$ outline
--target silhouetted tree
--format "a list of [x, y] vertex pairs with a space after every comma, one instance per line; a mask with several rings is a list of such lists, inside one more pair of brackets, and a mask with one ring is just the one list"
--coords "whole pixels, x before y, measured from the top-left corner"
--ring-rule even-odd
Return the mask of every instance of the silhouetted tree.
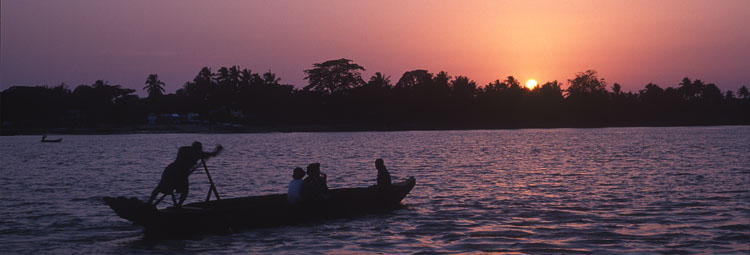
[[661, 98], [662, 98], [664, 93], [664, 89], [653, 83], [648, 83], [645, 87], [645, 88], [639, 91], [640, 96], [641, 100], [647, 102], [652, 103], [656, 102]]
[[229, 69], [226, 67], [220, 67], [214, 77], [216, 82], [219, 86], [230, 86], [232, 83], [232, 78], [230, 75]]
[[479, 87], [468, 77], [459, 75], [454, 78], [444, 71], [433, 74], [426, 70], [406, 71], [394, 86], [389, 77], [377, 72], [365, 83], [359, 73], [365, 69], [345, 58], [317, 64], [305, 73], [310, 84], [300, 91], [282, 82], [280, 77], [270, 71], [260, 74], [237, 66], [221, 67], [214, 74], [209, 67], [203, 67], [194, 78], [173, 94], [164, 94], [163, 84], [155, 73], [148, 76], [144, 88], [149, 94], [148, 99], [139, 99], [132, 90], [100, 80], [90, 85], [79, 85], [72, 91], [63, 84], [55, 87], [12, 87], [0, 93], [0, 120], [3, 124], [2, 134], [9, 133], [7, 127], [29, 128], [97, 126], [103, 124], [132, 124], [144, 122], [148, 113], [198, 113], [204, 121], [266, 126], [317, 126], [377, 129], [415, 129], [598, 126], [750, 124], [750, 92], [745, 85], [738, 90], [722, 92], [715, 84], [684, 78], [676, 87], [660, 87], [652, 82], [636, 93], [622, 91], [620, 84], [614, 82], [610, 93], [604, 80], [593, 70], [577, 73], [575, 78], [568, 80], [568, 88], [564, 91], [559, 81], [547, 82], [532, 89], [525, 88], [512, 76]]
[[332, 94], [343, 93], [351, 89], [362, 85], [365, 83], [361, 76], [360, 71], [366, 70], [361, 66], [352, 62], [352, 60], [342, 58], [340, 59], [326, 61], [322, 63], [315, 63], [313, 69], [309, 69], [304, 71], [307, 75], [304, 79], [309, 81], [309, 85], [304, 87], [304, 90], [309, 91], [317, 92], [325, 94]]
[[148, 93], [148, 97], [150, 98], [154, 98], [163, 95], [165, 91], [164, 89], [165, 83], [159, 80], [158, 75], [156, 74], [150, 74], [147, 78], [145, 82], [146, 87], [145, 85], [143, 88]]
[[499, 97], [501, 93], [507, 89], [508, 88], [506, 83], [502, 82], [498, 79], [484, 86], [481, 90], [481, 94], [484, 94], [489, 96], [490, 97]]
[[[432, 83], [425, 83], [426, 86], [419, 86], [423, 93], [424, 93], [428, 96], [439, 98], [445, 98], [451, 95], [453, 89], [451, 82], [452, 76], [448, 75], [448, 73], [444, 71], [439, 71], [433, 78]], [[468, 78], [466, 78], [466, 82], [468, 82]], [[462, 84], [458, 86], [465, 85]], [[467, 86], [470, 84], [466, 84]]]
[[452, 95], [460, 101], [465, 102], [470, 100], [474, 98], [476, 90], [476, 83], [465, 76], [458, 76], [452, 81], [451, 85], [452, 91]]
[[417, 69], [419, 70], [414, 70], [405, 72], [396, 84], [394, 88], [401, 89], [412, 89], [416, 87], [423, 86], [430, 86], [427, 84], [432, 83], [432, 79], [433, 75], [426, 70]]
[[585, 126], [592, 125], [599, 120], [603, 119], [607, 116], [606, 112], [608, 96], [606, 89], [606, 83], [603, 78], [599, 78], [596, 71], [592, 70], [588, 70], [584, 72], [577, 73], [575, 79], [568, 79], [568, 84], [566, 101], [568, 109], [567, 113], [570, 117], [570, 120], [577, 125], [583, 125]]
[[547, 82], [535, 88], [534, 92], [538, 93], [541, 97], [543, 102], [552, 105], [557, 105], [561, 104], [564, 98], [563, 95], [563, 90], [560, 83], [556, 80], [551, 82]]
[[241, 71], [238, 66], [237, 67], [236, 65], [229, 68], [229, 79], [230, 83], [234, 89], [233, 91], [236, 92], [238, 87], [240, 83]]
[[568, 80], [569, 86], [567, 90], [568, 94], [568, 98], [585, 97], [595, 96], [606, 95], [606, 83], [602, 77], [602, 79], [598, 78], [596, 71], [592, 70], [588, 70], [584, 72], [577, 73], [575, 78]]
[[683, 100], [689, 101], [693, 101], [697, 100], [702, 89], [701, 87], [703, 84], [698, 79], [694, 84], [688, 77], [684, 77], [677, 90], [680, 94]]
[[[45, 86], [28, 87], [22, 86], [13, 86], [3, 91], [0, 100], [0, 121], [4, 124], [13, 123], [18, 127], [27, 128], [40, 127], [47, 128], [54, 127], [61, 124], [64, 120], [64, 115], [69, 105], [70, 90], [66, 89], [64, 83], [51, 89]], [[0, 127], [1, 130], [6, 127]]]
[[561, 85], [558, 81], [553, 81], [537, 85], [533, 89], [524, 91], [523, 101], [517, 104], [517, 112], [521, 114], [510, 114], [516, 112], [506, 111], [506, 114], [514, 118], [516, 123], [520, 123], [524, 126], [541, 127], [561, 125], [563, 118], [563, 114], [562, 110], [564, 97]]
[[615, 95], [618, 95], [622, 93], [621, 91], [621, 87], [620, 84], [619, 84], [615, 82], [613, 85], [612, 90]]
[[252, 73], [251, 70], [247, 69], [243, 69], [240, 71], [239, 78], [239, 82], [241, 89], [248, 88], [258, 80], [260, 80], [260, 76], [256, 73]]
[[729, 90], [725, 92], [725, 100], [730, 101], [736, 100], [736, 98], [734, 94], [731, 90]]
[[215, 84], [214, 79], [214, 75], [211, 70], [211, 69], [207, 67], [203, 67], [195, 77], [192, 82], [187, 82], [184, 86], [184, 93], [188, 96], [193, 98], [194, 100], [203, 101], [207, 100], [212, 91]]
[[279, 83], [281, 79], [276, 77], [276, 74], [272, 73], [269, 69], [269, 71], [263, 74], [263, 81], [265, 85], [279, 85]]
[[95, 126], [100, 123], [117, 122], [121, 123], [129, 121], [128, 106], [137, 100], [137, 96], [133, 94], [136, 90], [123, 88], [119, 85], [111, 85], [106, 81], [98, 80], [90, 86], [84, 85], [80, 85], [73, 90], [72, 97], [74, 102], [73, 107], [80, 110], [87, 124], [91, 126]]
[[706, 103], [718, 104], [722, 101], [724, 96], [723, 96], [721, 91], [715, 84], [711, 83], [709, 83], [702, 87], [702, 89], [700, 93], [701, 99], [703, 101]]
[[391, 85], [390, 76], [385, 76], [380, 73], [381, 72], [376, 72], [370, 79], [367, 83], [366, 85], [373, 88], [389, 88], [393, 85]]
[[750, 91], [747, 87], [743, 85], [743, 86], [739, 88], [737, 93], [740, 99], [744, 99], [745, 100], [750, 99]]
[[521, 86], [519, 81], [512, 76], [508, 76], [506, 80], [504, 82], [507, 86], [508, 88], [506, 92], [506, 94], [507, 92], [509, 97], [517, 98], [521, 98], [524, 91], [524, 87]]

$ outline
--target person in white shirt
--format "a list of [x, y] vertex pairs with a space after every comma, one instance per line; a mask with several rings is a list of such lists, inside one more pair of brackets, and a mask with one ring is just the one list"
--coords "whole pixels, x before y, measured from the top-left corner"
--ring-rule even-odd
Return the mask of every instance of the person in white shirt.
[[291, 180], [288, 189], [287, 197], [290, 203], [294, 204], [300, 201], [303, 181], [302, 177], [303, 178], [306, 174], [304, 170], [300, 167], [296, 167], [293, 171], [293, 180]]

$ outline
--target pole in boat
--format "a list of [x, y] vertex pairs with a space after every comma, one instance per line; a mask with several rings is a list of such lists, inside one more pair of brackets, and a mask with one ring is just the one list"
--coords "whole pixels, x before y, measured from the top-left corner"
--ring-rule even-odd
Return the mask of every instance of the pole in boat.
[[212, 191], [213, 192], [217, 200], [220, 200], [220, 198], [217, 190], [209, 172], [206, 164], [204, 159], [201, 158], [201, 162], [204, 168], [210, 183], [210, 187], [206, 200], [207, 203], [210, 199]]

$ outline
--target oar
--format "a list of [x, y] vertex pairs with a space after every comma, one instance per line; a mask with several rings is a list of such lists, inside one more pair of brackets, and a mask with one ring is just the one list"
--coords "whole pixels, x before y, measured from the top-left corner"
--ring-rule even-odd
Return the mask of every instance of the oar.
[[210, 183], [210, 187], [206, 200], [207, 203], [209, 201], [211, 196], [211, 195], [212, 190], [217, 200], [220, 200], [220, 198], [217, 190], [216, 189], [215, 185], [209, 172], [206, 164], [204, 160], [204, 159], [201, 158], [201, 162], [204, 167], [206, 173]]

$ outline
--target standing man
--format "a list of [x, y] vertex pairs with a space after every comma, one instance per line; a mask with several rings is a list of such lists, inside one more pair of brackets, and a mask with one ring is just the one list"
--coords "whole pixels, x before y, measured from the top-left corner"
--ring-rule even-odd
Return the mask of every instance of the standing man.
[[[217, 155], [224, 149], [221, 145], [217, 145], [213, 152], [206, 152], [202, 151], [202, 144], [196, 141], [190, 146], [184, 146], [179, 148], [177, 158], [164, 169], [159, 183], [152, 193], [148, 202], [150, 205], [159, 193], [167, 195], [169, 194], [174, 196], [173, 192], [180, 193], [179, 203], [175, 201], [175, 207], [181, 207], [188, 194], [189, 186], [188, 176], [193, 172], [191, 170], [198, 160], [204, 160]], [[160, 198], [156, 203], [161, 202]]]

